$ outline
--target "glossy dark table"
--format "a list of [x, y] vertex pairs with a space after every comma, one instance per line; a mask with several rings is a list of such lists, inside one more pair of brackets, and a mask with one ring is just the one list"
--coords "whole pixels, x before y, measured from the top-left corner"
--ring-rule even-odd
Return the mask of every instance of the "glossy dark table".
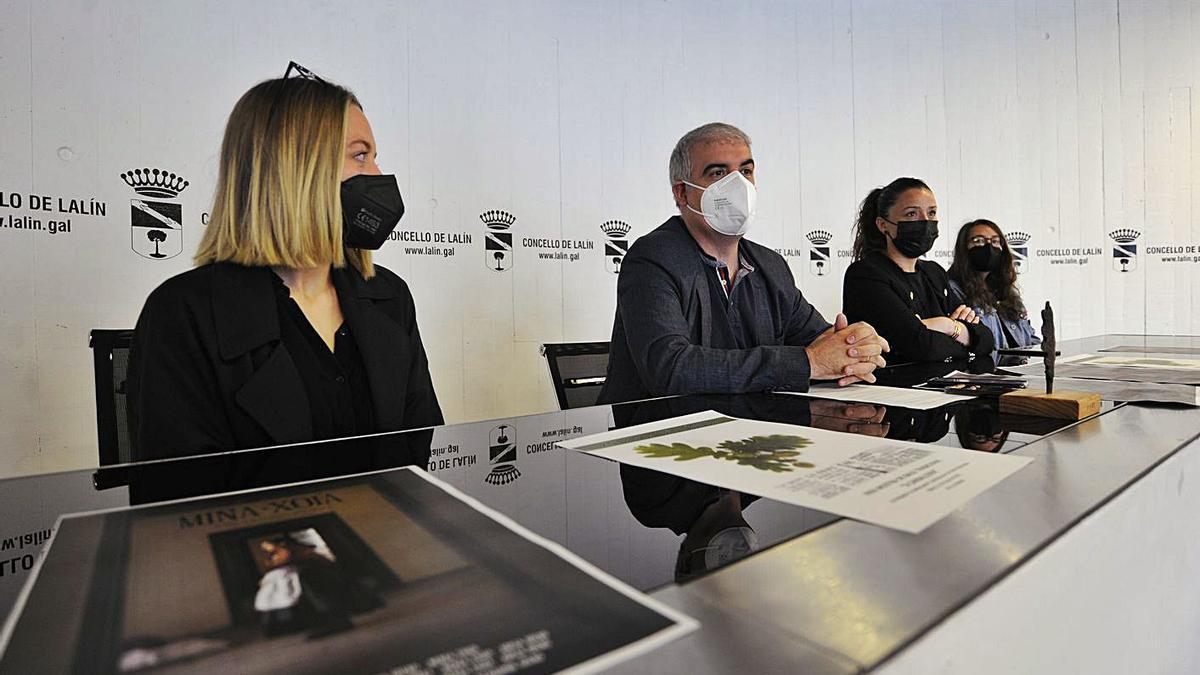
[[[684, 669], [717, 672], [746, 668], [793, 668], [808, 672], [855, 672], [875, 667], [1011, 571], [1079, 520], [1200, 433], [1200, 411], [1170, 406], [1145, 406], [1106, 402], [1102, 414], [1081, 423], [997, 415], [994, 400], [969, 399], [932, 411], [868, 409], [780, 394], [683, 397], [444, 426], [433, 429], [11, 479], [0, 482], [0, 512], [5, 514], [0, 546], [0, 617], [8, 612], [46, 534], [61, 513], [219, 493], [388, 468], [429, 448], [430, 472], [626, 582], [688, 612], [704, 623], [700, 632], [622, 667], [635, 672]], [[738, 416], [880, 435], [978, 451], [1018, 452], [1041, 459], [918, 536], [894, 532], [813, 511], [640, 470], [623, 469], [604, 460], [552, 447], [555, 440], [707, 409]], [[1122, 344], [1184, 345], [1180, 339], [1108, 336], [1063, 344], [1066, 354]], [[906, 387], [965, 364], [892, 367], [882, 380]], [[500, 435], [517, 443], [516, 461], [493, 461], [491, 450]], [[732, 528], [753, 536], [722, 540], [716, 555], [706, 553], [716, 534]], [[911, 570], [922, 569], [922, 584], [912, 585]], [[1108, 469], [1100, 475], [1090, 469], [1100, 462]], [[874, 420], [848, 419], [876, 412]], [[1086, 452], [1071, 452], [1086, 439]]]

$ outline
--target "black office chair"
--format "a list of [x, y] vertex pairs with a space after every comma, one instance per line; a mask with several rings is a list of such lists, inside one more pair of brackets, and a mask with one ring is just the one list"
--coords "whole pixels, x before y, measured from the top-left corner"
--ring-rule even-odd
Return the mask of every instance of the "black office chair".
[[605, 383], [608, 362], [609, 342], [586, 342], [584, 343], [548, 343], [542, 345], [541, 352], [546, 358], [561, 410], [585, 407], [594, 405]]
[[130, 445], [126, 401], [126, 374], [133, 335], [133, 330], [93, 329], [89, 335], [89, 346], [93, 351], [96, 401], [99, 462], [101, 466], [130, 462]]

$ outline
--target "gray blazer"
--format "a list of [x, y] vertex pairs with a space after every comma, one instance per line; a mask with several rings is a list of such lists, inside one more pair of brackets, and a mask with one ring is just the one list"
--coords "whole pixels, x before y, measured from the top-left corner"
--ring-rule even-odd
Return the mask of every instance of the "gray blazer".
[[617, 303], [606, 383], [598, 401], [605, 403], [642, 399], [655, 396], [702, 393], [739, 393], [775, 390], [807, 391], [811, 368], [804, 347], [831, 326], [798, 290], [786, 261], [774, 251], [744, 239], [740, 243], [740, 251], [756, 268], [737, 283], [750, 283], [756, 309], [751, 330], [760, 343], [743, 348], [729, 342], [726, 331], [714, 330], [713, 319], [726, 320], [714, 309], [710, 279], [714, 272], [679, 216], [674, 216], [655, 230], [635, 241], [623, 261], [618, 281]]

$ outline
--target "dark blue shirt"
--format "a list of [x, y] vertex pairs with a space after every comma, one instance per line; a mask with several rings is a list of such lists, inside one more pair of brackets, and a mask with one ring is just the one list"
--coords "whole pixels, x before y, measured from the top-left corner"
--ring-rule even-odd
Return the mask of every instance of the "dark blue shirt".
[[[729, 279], [728, 266], [723, 262], [698, 249], [702, 261], [713, 269], [713, 274], [709, 275], [709, 283], [712, 306], [718, 308], [718, 315], [724, 320], [714, 321], [714, 329], [726, 333], [720, 340], [739, 349], [745, 349], [760, 343], [759, 337], [754, 333], [755, 323], [754, 316], [757, 310], [755, 282], [746, 280], [756, 270], [743, 251], [739, 251], [739, 270], [733, 279]], [[757, 294], [761, 295], [761, 287]]]

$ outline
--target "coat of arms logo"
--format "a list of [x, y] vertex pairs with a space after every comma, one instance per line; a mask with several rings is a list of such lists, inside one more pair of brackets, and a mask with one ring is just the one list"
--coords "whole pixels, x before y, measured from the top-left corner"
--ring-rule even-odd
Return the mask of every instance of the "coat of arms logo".
[[131, 199], [131, 248], [138, 254], [146, 258], [158, 260], [172, 258], [183, 251], [183, 232], [182, 205], [173, 201], [159, 201], [163, 199], [175, 199], [190, 183], [174, 173], [159, 169], [140, 168], [130, 170], [120, 174], [121, 179], [139, 195], [156, 199]]

